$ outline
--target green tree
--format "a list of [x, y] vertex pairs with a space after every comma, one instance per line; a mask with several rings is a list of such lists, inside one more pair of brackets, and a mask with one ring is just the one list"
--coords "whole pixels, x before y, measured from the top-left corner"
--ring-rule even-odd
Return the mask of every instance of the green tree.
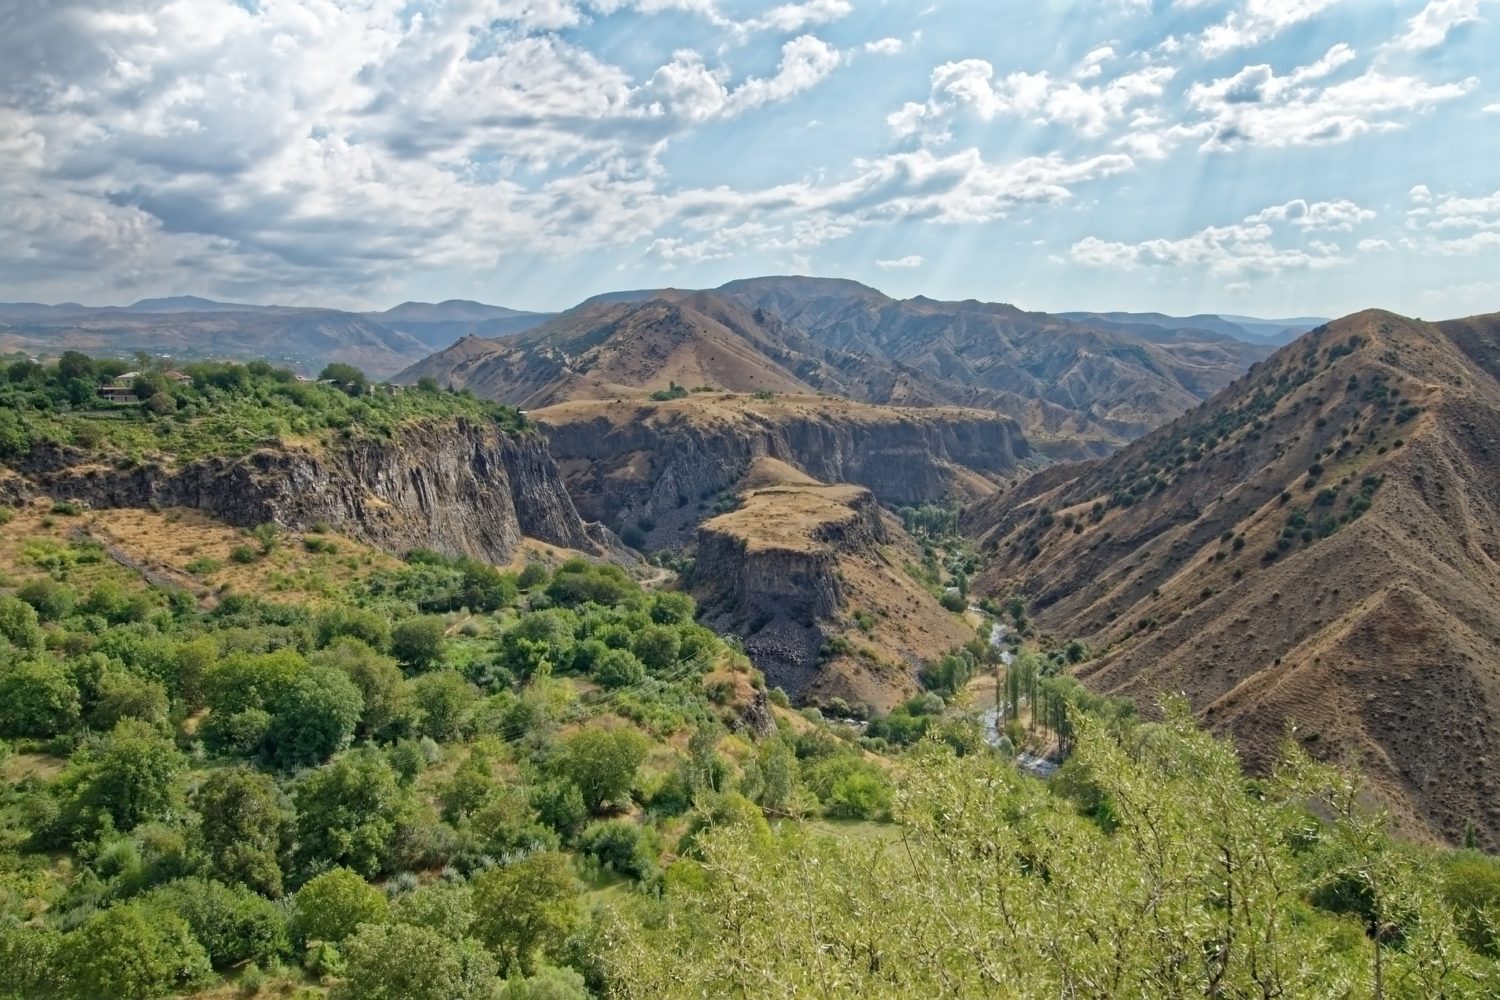
[[55, 784], [54, 791], [60, 805], [52, 831], [54, 837], [72, 843], [91, 838], [107, 827], [126, 833], [145, 821], [170, 818], [179, 811], [182, 798], [181, 779], [187, 765], [184, 757], [170, 739], [151, 726], [136, 719], [124, 719], [94, 747], [86, 747], [77, 754]]
[[577, 883], [567, 854], [541, 851], [504, 866], [489, 869], [477, 875], [473, 884], [477, 934], [499, 959], [501, 972], [529, 974], [535, 970], [538, 954], [556, 955], [568, 937], [582, 924], [582, 909]]
[[281, 896], [283, 888], [283, 861], [291, 846], [292, 818], [282, 803], [275, 782], [267, 775], [242, 767], [215, 770], [206, 777], [194, 797], [193, 803], [201, 817], [198, 831], [210, 871], [229, 882], [242, 883], [273, 898]]
[[393, 905], [393, 919], [400, 923], [422, 927], [438, 933], [447, 940], [459, 940], [469, 936], [474, 920], [473, 895], [471, 887], [467, 884], [441, 880], [424, 884], [411, 892], [397, 898]]
[[555, 764], [558, 774], [578, 787], [589, 810], [597, 814], [606, 805], [624, 796], [634, 781], [637, 770], [646, 757], [647, 743], [640, 733], [629, 727], [606, 728], [598, 726], [588, 726], [566, 737], [560, 744]]
[[632, 643], [632, 651], [653, 672], [665, 671], [677, 662], [681, 644], [681, 636], [676, 628], [665, 625], [651, 625], [637, 632]]
[[383, 925], [365, 924], [345, 940], [342, 951], [347, 967], [344, 980], [332, 994], [338, 1000], [491, 1000], [495, 997], [497, 962], [478, 942], [452, 939], [425, 927], [406, 924]]
[[646, 667], [634, 652], [624, 649], [611, 649], [605, 648], [600, 654], [592, 672], [594, 679], [601, 685], [607, 688], [620, 688], [638, 684], [646, 678]]
[[348, 744], [362, 716], [364, 705], [360, 691], [346, 674], [333, 667], [309, 667], [298, 675], [273, 703], [268, 740], [273, 758], [286, 767], [297, 767], [321, 763]]
[[210, 961], [202, 946], [194, 938], [186, 922], [174, 914], [135, 903], [119, 904], [92, 916], [77, 929], [64, 936], [58, 956], [58, 965], [71, 995], [82, 1000], [146, 1000], [172, 994], [206, 983], [211, 975]]
[[27, 582], [17, 589], [16, 596], [34, 609], [41, 620], [48, 621], [58, 621], [67, 617], [72, 611], [76, 603], [76, 595], [72, 588], [46, 577], [41, 577]]
[[81, 714], [79, 689], [64, 668], [51, 660], [34, 660], [0, 669], [0, 737], [45, 737], [68, 731], [77, 725]]
[[420, 616], [403, 619], [392, 629], [391, 652], [408, 669], [419, 671], [429, 670], [443, 661], [446, 646], [445, 627], [442, 619], [436, 616]]
[[286, 954], [290, 946], [286, 915], [279, 905], [242, 886], [229, 886], [216, 881], [198, 878], [185, 878], [161, 886], [144, 897], [144, 902], [154, 908], [163, 908], [182, 918], [188, 925], [195, 939], [202, 945], [215, 968], [226, 968], [249, 960], [262, 961], [276, 959]]
[[312, 871], [321, 865], [344, 865], [370, 878], [384, 870], [391, 851], [392, 838], [407, 812], [407, 800], [387, 759], [372, 748], [360, 748], [349, 752], [311, 774], [295, 790], [297, 842], [297, 856], [303, 867]]
[[369, 385], [368, 378], [363, 371], [351, 365], [340, 363], [330, 363], [320, 372], [319, 379], [335, 383], [351, 396], [365, 395]]
[[411, 684], [411, 697], [418, 716], [418, 728], [422, 734], [440, 742], [452, 741], [460, 734], [467, 715], [477, 696], [472, 685], [454, 670], [440, 670], [417, 678]]
[[360, 691], [364, 707], [358, 729], [362, 735], [379, 738], [397, 737], [408, 728], [410, 709], [410, 701], [404, 676], [393, 658], [380, 654], [358, 639], [343, 636], [330, 646], [311, 655], [308, 661], [316, 666], [333, 667], [345, 673]]
[[42, 649], [44, 636], [40, 627], [38, 613], [31, 605], [20, 599], [6, 595], [0, 595], [0, 636], [22, 652], [36, 652]]
[[63, 994], [67, 985], [59, 957], [63, 937], [55, 928], [47, 926], [23, 925], [8, 919], [0, 921], [0, 996], [10, 1000], [26, 1000], [55, 997]]
[[169, 701], [166, 689], [162, 684], [120, 669], [105, 671], [100, 679], [93, 699], [87, 713], [89, 724], [100, 730], [112, 729], [121, 719], [132, 718], [156, 726], [165, 725], [168, 715]]
[[318, 941], [336, 943], [350, 935], [362, 924], [382, 924], [389, 919], [389, 905], [384, 894], [350, 869], [339, 867], [323, 873], [312, 879], [297, 892], [294, 898], [293, 931], [298, 941], [305, 942]]

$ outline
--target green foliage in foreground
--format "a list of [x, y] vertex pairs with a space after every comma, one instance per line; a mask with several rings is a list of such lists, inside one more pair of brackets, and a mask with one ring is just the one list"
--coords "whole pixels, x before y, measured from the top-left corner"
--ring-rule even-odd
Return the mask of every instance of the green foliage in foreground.
[[[1230, 748], [1197, 730], [1186, 710], [1174, 706], [1167, 721], [1117, 733], [1080, 719], [1076, 755], [1050, 789], [987, 755], [960, 756], [932, 740], [903, 762], [894, 809], [897, 834], [869, 845], [835, 840], [790, 823], [770, 837], [746, 827], [725, 827], [698, 838], [695, 857], [669, 868], [662, 897], [617, 908], [609, 926], [608, 976], [617, 997], [930, 997], [1370, 997], [1381, 982], [1384, 997], [1485, 997], [1500, 989], [1494, 931], [1500, 912], [1500, 864], [1473, 854], [1442, 855], [1393, 841], [1356, 803], [1358, 788], [1343, 775], [1293, 752], [1270, 780], [1248, 780]], [[1444, 872], [1462, 872], [1455, 889]]]
[[[1438, 852], [1392, 841], [1345, 776], [1293, 754], [1270, 779], [1247, 779], [1231, 749], [1198, 731], [1180, 707], [1152, 724], [1039, 671], [1028, 698], [1075, 747], [1071, 763], [1049, 784], [1019, 774], [932, 691], [873, 722], [867, 735], [785, 712], [763, 737], [731, 732], [744, 708], [723, 694], [758, 684], [745, 659], [695, 622], [684, 595], [644, 593], [620, 569], [575, 561], [514, 575], [430, 553], [363, 575], [311, 608], [225, 593], [211, 611], [154, 590], [83, 542], [22, 540], [0, 596], [0, 859], [0, 1000], [86, 1000], [238, 993], [349, 1000], [586, 1000], [591, 997], [1371, 997], [1378, 975], [1386, 997], [1492, 997], [1500, 970], [1500, 863], [1477, 852]], [[928, 673], [958, 687], [971, 668], [964, 652]]]
[[[53, 366], [20, 361], [0, 366], [0, 461], [24, 457], [40, 444], [71, 445], [135, 460], [157, 457], [190, 460], [210, 455], [241, 455], [269, 442], [295, 438], [325, 441], [340, 435], [362, 434], [388, 438], [406, 423], [464, 418], [480, 423], [492, 422], [513, 433], [526, 425], [517, 410], [462, 394], [416, 387], [390, 391], [378, 386], [371, 391], [363, 374], [348, 366], [333, 366], [323, 374], [334, 382], [299, 382], [293, 372], [263, 363], [204, 362], [184, 365], [180, 371], [192, 379], [185, 384], [166, 376], [157, 364], [92, 358], [70, 351]], [[119, 405], [99, 398], [98, 387], [129, 370], [141, 369], [130, 382], [142, 403]]]
[[[686, 595], [645, 593], [618, 568], [577, 560], [519, 575], [429, 552], [356, 576], [309, 607], [226, 592], [211, 610], [152, 588], [87, 540], [21, 539], [0, 580], [0, 763], [14, 779], [0, 787], [0, 999], [151, 998], [219, 988], [232, 976], [241, 991], [310, 989], [334, 997], [584, 998], [606, 989], [595, 892], [656, 893], [667, 861], [717, 825], [779, 815], [874, 816], [888, 810], [892, 792], [883, 771], [863, 758], [853, 735], [810, 724], [754, 744], [729, 734], [743, 707], [709, 693], [760, 684], [745, 659], [697, 623]], [[284, 546], [290, 560], [320, 558], [302, 547]]]

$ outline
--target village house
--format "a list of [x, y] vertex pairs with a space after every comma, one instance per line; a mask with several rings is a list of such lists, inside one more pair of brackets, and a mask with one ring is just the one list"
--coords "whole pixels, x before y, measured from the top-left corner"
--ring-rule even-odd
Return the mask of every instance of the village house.
[[134, 381], [141, 373], [133, 371], [123, 373], [100, 387], [98, 393], [101, 398], [108, 402], [120, 404], [135, 404], [141, 402], [135, 392]]

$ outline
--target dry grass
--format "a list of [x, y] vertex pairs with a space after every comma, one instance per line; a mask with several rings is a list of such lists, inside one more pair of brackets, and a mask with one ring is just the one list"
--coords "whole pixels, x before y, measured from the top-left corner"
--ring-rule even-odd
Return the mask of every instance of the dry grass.
[[742, 507], [714, 518], [704, 525], [704, 529], [744, 539], [747, 554], [775, 550], [806, 552], [824, 547], [821, 533], [832, 527], [853, 522], [859, 516], [850, 504], [869, 494], [863, 488], [844, 485], [792, 485], [788, 484], [752, 490], [742, 495]]

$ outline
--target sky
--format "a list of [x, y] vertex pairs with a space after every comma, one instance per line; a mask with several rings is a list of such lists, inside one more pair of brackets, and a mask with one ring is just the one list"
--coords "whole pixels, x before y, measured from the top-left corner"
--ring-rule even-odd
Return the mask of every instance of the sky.
[[178, 293], [249, 302], [381, 308], [409, 299], [469, 298], [521, 308], [556, 310], [608, 289], [713, 286], [740, 276], [793, 273], [856, 278], [894, 295], [999, 301], [1050, 311], [1111, 309], [1335, 316], [1373, 305], [1434, 319], [1500, 309], [1500, 0], [797, 0], [776, 4], [717, 0], [10, 0], [0, 6], [0, 299], [103, 304]]

